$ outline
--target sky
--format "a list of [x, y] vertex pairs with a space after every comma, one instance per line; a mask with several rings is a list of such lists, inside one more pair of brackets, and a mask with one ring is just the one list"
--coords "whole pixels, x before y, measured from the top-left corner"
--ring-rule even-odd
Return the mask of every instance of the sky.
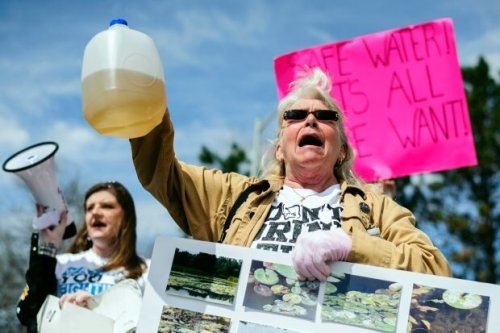
[[[128, 139], [99, 135], [83, 118], [81, 103], [81, 65], [85, 46], [95, 34], [106, 29], [110, 20], [118, 17], [127, 19], [130, 28], [144, 32], [154, 40], [160, 54], [166, 82], [167, 101], [175, 128], [175, 148], [178, 159], [199, 165], [198, 155], [203, 145], [225, 157], [233, 141], [250, 152], [256, 119], [264, 120], [274, 111], [278, 101], [273, 65], [273, 58], [293, 51], [326, 43], [347, 40], [364, 35], [448, 17], [453, 19], [460, 65], [475, 66], [481, 54], [491, 66], [493, 76], [498, 78], [500, 70], [500, 0], [441, 0], [399, 1], [265, 0], [240, 1], [236, 0], [166, 0], [162, 1], [100, 0], [72, 1], [0, 0], [0, 159], [2, 163], [15, 152], [38, 142], [55, 141], [60, 145], [54, 159], [58, 180], [62, 185], [76, 178], [84, 189], [99, 181], [117, 180], [123, 183], [134, 196], [138, 217], [138, 250], [143, 255], [149, 257], [154, 238], [159, 235], [182, 236], [164, 208], [139, 184], [132, 164]], [[17, 223], [31, 223], [24, 215], [34, 213], [34, 200], [19, 178], [11, 173], [0, 171], [0, 220], [4, 229]], [[273, 138], [275, 122], [264, 127], [263, 140]]]

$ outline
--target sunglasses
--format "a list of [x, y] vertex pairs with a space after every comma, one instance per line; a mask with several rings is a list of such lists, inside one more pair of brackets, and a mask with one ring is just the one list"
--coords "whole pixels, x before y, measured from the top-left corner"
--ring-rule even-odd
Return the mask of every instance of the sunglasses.
[[290, 110], [284, 111], [283, 116], [283, 120], [304, 120], [311, 112], [317, 120], [324, 121], [339, 121], [339, 115], [337, 111], [331, 110], [317, 110], [309, 112], [310, 111], [297, 109], [295, 110]]

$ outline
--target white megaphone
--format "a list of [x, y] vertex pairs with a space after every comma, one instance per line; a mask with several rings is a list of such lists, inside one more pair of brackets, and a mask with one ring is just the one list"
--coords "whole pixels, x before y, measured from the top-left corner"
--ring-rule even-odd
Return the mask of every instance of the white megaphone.
[[[45, 208], [46, 211], [53, 211], [57, 217], [52, 224], [57, 224], [60, 215], [67, 207], [63, 194], [58, 184], [54, 170], [54, 164], [53, 157], [58, 149], [58, 144], [54, 142], [41, 142], [21, 150], [10, 157], [3, 163], [3, 170], [7, 172], [12, 172], [21, 178], [29, 188], [37, 203]], [[68, 221], [63, 238], [66, 239], [72, 237], [76, 234], [76, 225], [68, 214]], [[43, 229], [50, 226], [44, 224], [43, 220], [34, 219], [34, 227], [37, 229]]]

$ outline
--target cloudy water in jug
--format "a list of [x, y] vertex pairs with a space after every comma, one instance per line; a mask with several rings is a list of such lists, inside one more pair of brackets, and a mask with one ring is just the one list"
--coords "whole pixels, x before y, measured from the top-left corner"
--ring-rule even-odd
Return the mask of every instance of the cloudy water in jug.
[[143, 136], [160, 123], [164, 113], [166, 104], [165, 85], [163, 81], [154, 77], [137, 72], [120, 69], [99, 71], [85, 78], [82, 83], [82, 91], [83, 109], [86, 120], [101, 134], [127, 138], [131, 138]]

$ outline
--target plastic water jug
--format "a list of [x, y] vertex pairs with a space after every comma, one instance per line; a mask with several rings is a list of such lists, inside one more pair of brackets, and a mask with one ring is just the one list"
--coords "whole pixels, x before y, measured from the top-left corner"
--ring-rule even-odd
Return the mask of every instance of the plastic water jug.
[[165, 83], [162, 64], [156, 47], [152, 39], [144, 33], [129, 28], [127, 22], [123, 19], [115, 19], [110, 22], [108, 29], [97, 34], [91, 39], [85, 48], [83, 59], [81, 78], [82, 86], [82, 103], [84, 116], [90, 125], [101, 134], [118, 137], [129, 138], [144, 136], [160, 123], [166, 108], [166, 96]]

